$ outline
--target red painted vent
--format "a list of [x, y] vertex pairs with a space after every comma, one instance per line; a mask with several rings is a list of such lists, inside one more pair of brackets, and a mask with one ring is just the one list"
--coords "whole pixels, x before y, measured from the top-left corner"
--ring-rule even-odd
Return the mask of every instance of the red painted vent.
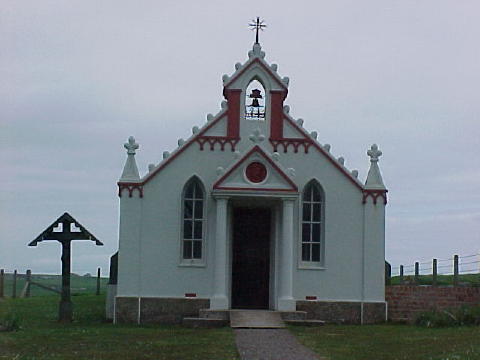
[[189, 298], [193, 298], [197, 296], [197, 294], [195, 293], [185, 293], [185, 297]]
[[306, 296], [306, 300], [317, 300], [317, 296]]
[[260, 183], [265, 180], [265, 179], [267, 175], [267, 170], [265, 166], [262, 163], [258, 162], [252, 162], [247, 166], [246, 171], [246, 175], [249, 181], [253, 183]]

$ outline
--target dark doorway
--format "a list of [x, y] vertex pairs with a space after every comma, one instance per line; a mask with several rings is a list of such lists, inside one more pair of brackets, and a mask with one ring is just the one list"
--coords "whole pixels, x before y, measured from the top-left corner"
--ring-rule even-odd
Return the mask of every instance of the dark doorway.
[[269, 309], [269, 302], [270, 252], [270, 229], [271, 213], [270, 209], [260, 208], [234, 208], [233, 217], [233, 250], [232, 273], [232, 308], [255, 309]]

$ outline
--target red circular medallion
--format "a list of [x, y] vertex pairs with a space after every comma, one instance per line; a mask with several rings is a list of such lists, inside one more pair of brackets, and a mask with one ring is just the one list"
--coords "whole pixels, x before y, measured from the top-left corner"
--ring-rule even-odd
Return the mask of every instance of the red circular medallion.
[[249, 181], [253, 183], [260, 183], [265, 180], [265, 179], [267, 175], [267, 170], [265, 166], [262, 163], [258, 162], [252, 162], [247, 166], [246, 171], [246, 175]]

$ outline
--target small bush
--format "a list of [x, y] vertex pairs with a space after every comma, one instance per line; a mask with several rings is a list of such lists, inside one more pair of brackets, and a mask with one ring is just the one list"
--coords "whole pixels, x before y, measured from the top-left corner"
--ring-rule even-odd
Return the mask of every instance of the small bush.
[[474, 306], [464, 306], [455, 309], [439, 310], [434, 310], [421, 313], [415, 320], [415, 325], [426, 327], [448, 327], [468, 325], [480, 325], [480, 305], [476, 305]]
[[19, 320], [16, 314], [10, 313], [9, 313], [3, 317], [0, 321], [0, 331], [15, 331], [19, 330], [20, 326], [19, 325]]

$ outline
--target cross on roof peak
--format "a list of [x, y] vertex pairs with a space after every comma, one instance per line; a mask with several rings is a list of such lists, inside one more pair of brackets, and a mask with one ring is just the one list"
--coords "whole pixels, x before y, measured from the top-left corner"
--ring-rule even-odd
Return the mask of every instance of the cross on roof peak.
[[382, 155], [382, 151], [379, 150], [377, 145], [375, 144], [374, 143], [371, 147], [371, 149], [367, 151], [367, 155], [371, 158], [370, 161], [373, 162], [378, 162], [379, 157]]
[[255, 43], [258, 44], [259, 44], [259, 30], [264, 30], [262, 29], [268, 26], [265, 23], [264, 25], [264, 20], [260, 20], [259, 16], [258, 18], [257, 16], [256, 21], [254, 18], [252, 21], [249, 25], [249, 26], [251, 29], [256, 31], [256, 38]]
[[135, 155], [135, 150], [139, 148], [139, 145], [135, 142], [135, 138], [132, 136], [130, 136], [127, 143], [124, 144], [125, 149], [127, 149], [127, 154], [130, 155]]

